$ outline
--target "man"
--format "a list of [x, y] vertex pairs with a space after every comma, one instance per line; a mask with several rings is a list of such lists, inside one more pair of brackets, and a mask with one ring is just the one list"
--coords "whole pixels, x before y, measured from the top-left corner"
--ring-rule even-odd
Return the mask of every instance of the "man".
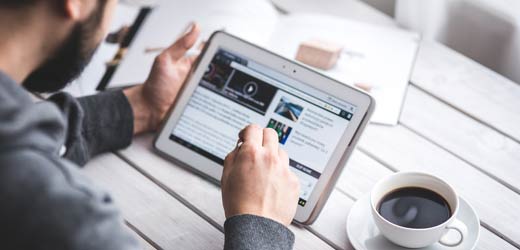
[[[79, 171], [79, 167], [96, 155], [128, 146], [134, 134], [155, 130], [175, 98], [194, 60], [183, 55], [194, 44], [199, 34], [199, 27], [194, 25], [156, 59], [148, 79], [144, 84], [121, 91], [107, 92], [93, 96], [77, 99], [63, 93], [52, 96], [49, 101], [33, 103], [27, 91], [38, 92], [54, 92], [59, 90], [79, 74], [106, 33], [117, 0], [0, 0], [0, 248], [12, 250], [21, 249], [139, 249], [138, 243], [127, 231], [109, 195], [93, 186]], [[275, 131], [252, 125], [241, 131], [237, 148], [226, 157], [222, 182], [223, 203], [226, 216], [225, 229], [225, 249], [291, 249], [295, 237], [287, 228], [295, 214], [299, 188], [297, 178], [288, 168], [288, 157], [278, 146], [277, 136]]]

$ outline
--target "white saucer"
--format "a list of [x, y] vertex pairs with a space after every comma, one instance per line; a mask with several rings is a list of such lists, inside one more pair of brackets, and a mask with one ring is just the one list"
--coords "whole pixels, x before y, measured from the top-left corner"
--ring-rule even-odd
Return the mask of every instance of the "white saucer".
[[[348, 236], [351, 243], [355, 249], [360, 250], [409, 250], [411, 249], [398, 246], [392, 243], [382, 236], [374, 223], [372, 218], [369, 198], [368, 194], [355, 203], [352, 208], [347, 219], [346, 227]], [[425, 248], [419, 248], [419, 250], [472, 250], [476, 247], [480, 234], [480, 227], [478, 217], [473, 208], [463, 199], [459, 197], [460, 201], [460, 206], [457, 218], [466, 224], [469, 233], [468, 236], [461, 245], [454, 247], [449, 247], [436, 243]]]

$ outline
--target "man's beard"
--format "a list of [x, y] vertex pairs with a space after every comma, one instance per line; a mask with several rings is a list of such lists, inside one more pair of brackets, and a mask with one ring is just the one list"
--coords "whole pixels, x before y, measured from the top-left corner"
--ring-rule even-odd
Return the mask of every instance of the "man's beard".
[[94, 46], [88, 43], [93, 40], [103, 15], [104, 1], [99, 1], [97, 9], [93, 13], [86, 21], [76, 24], [72, 31], [61, 47], [59, 47], [55, 54], [48, 59], [38, 68], [31, 73], [24, 81], [22, 85], [29, 91], [38, 93], [53, 92], [61, 90], [69, 83], [74, 80], [79, 76], [91, 59], [97, 49], [97, 45]]

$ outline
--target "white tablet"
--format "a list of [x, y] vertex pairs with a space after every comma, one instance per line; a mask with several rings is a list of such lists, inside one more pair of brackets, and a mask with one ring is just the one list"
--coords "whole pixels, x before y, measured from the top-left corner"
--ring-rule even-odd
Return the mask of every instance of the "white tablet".
[[222, 173], [223, 158], [236, 147], [239, 131], [251, 123], [275, 129], [278, 133], [280, 145], [290, 156], [290, 168], [300, 178], [301, 188], [295, 222], [303, 224], [310, 224], [316, 219], [332, 190], [374, 108], [374, 100], [367, 94], [322, 75], [300, 64], [277, 55], [223, 32], [217, 32], [212, 35], [188, 79], [168, 118], [155, 142], [155, 148], [164, 155], [186, 167], [219, 183]]

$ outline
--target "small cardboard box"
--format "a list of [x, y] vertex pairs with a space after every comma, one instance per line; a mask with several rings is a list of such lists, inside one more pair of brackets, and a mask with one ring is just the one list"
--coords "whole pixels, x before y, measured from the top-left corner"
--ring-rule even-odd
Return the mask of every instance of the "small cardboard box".
[[329, 42], [315, 39], [301, 42], [296, 56], [296, 60], [306, 64], [320, 69], [327, 70], [333, 68], [336, 64], [338, 60], [343, 49], [343, 47], [339, 45]]

